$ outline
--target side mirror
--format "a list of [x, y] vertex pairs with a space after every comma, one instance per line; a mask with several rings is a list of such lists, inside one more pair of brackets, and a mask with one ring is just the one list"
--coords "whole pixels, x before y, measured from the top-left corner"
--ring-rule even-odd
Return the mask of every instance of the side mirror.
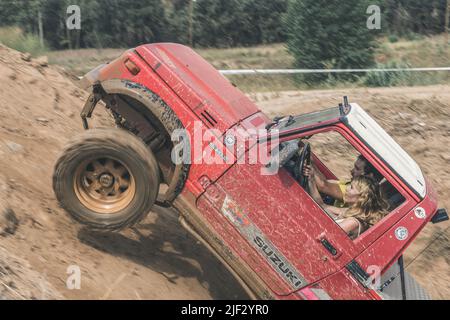
[[438, 209], [430, 221], [434, 224], [449, 220], [449, 218], [446, 209], [442, 208], [440, 209]]

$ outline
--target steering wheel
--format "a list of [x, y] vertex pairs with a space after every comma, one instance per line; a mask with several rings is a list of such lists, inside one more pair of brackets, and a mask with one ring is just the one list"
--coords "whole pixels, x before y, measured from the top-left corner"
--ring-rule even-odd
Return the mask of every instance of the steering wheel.
[[306, 165], [310, 165], [311, 161], [311, 148], [309, 143], [305, 142], [303, 147], [297, 160], [294, 169], [295, 177], [302, 187], [307, 191], [308, 191], [308, 177], [304, 176], [303, 174], [303, 170]]

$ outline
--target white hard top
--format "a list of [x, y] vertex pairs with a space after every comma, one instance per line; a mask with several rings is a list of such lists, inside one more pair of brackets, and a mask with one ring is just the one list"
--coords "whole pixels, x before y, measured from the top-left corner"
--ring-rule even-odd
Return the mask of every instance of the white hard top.
[[356, 103], [352, 103], [350, 112], [346, 116], [347, 124], [360, 138], [365, 144], [369, 147], [386, 163], [420, 196], [424, 197], [426, 193], [426, 186], [423, 174], [419, 166], [394, 140], [390, 135], [386, 133], [376, 121]]

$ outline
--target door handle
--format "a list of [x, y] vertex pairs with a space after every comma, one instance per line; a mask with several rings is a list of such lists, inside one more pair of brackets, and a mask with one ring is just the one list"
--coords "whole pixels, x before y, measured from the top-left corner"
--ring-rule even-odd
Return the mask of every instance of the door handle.
[[336, 259], [343, 253], [335, 247], [327, 238], [325, 233], [321, 233], [317, 239], [328, 252], [332, 255], [333, 259]]

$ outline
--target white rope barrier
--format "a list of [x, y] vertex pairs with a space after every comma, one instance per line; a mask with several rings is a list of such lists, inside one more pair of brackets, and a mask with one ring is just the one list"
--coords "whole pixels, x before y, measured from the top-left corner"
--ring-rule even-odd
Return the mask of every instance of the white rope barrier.
[[[427, 68], [397, 68], [375, 69], [247, 69], [225, 70], [219, 70], [220, 73], [224, 75], [244, 75], [267, 74], [293, 74], [328, 73], [355, 73], [378, 72], [421, 72], [450, 71], [450, 67], [429, 67]], [[78, 76], [78, 79], [82, 79], [82, 76]]]
[[251, 69], [229, 70], [219, 70], [220, 73], [224, 75], [242, 75], [265, 74], [296, 74], [319, 73], [354, 73], [377, 72], [418, 72], [441, 71], [450, 71], [450, 67], [431, 67], [427, 68], [396, 68], [374, 69]]

